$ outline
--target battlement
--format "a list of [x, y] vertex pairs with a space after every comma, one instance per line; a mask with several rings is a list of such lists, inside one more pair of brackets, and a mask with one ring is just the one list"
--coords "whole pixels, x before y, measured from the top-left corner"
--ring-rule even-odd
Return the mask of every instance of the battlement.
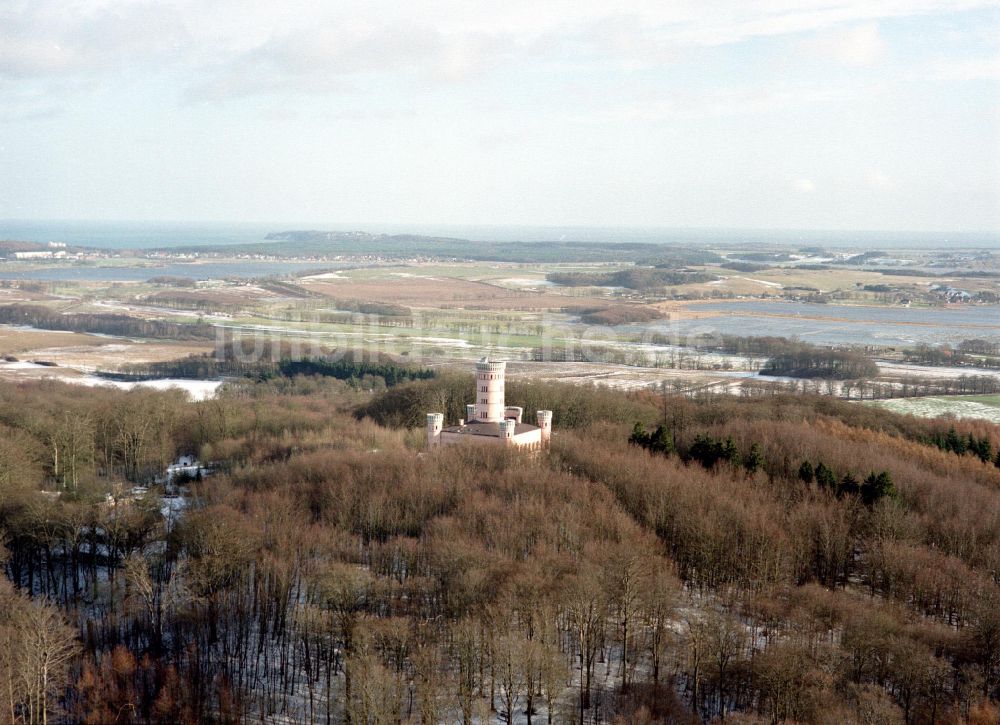
[[476, 368], [477, 372], [504, 373], [506, 366], [506, 361], [493, 361], [485, 357], [476, 362]]

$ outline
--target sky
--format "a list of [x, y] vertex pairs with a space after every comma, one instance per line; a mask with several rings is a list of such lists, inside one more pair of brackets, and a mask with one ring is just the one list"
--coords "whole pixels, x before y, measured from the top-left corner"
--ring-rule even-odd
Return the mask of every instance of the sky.
[[999, 231], [1000, 225], [1000, 7], [995, 0], [672, 0], [609, 3], [589, 0], [352, 2], [292, 0], [0, 0], [0, 218], [428, 224], [565, 225], [946, 231]]

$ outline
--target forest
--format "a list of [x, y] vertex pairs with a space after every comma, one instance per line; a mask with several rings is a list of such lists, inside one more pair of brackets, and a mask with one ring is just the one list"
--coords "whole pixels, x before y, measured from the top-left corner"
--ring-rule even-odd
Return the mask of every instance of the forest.
[[1000, 343], [993, 340], [969, 339], [963, 341], [954, 348], [948, 345], [934, 346], [923, 344], [903, 350], [904, 359], [910, 362], [925, 365], [962, 365], [986, 368], [1000, 368]]
[[547, 281], [560, 285], [573, 287], [582, 286], [612, 286], [638, 290], [645, 290], [662, 287], [714, 281], [716, 276], [705, 272], [665, 268], [653, 268], [636, 266], [622, 271], [614, 272], [554, 272], [546, 275]]
[[238, 377], [263, 380], [279, 377], [291, 378], [304, 375], [336, 378], [357, 385], [365, 383], [369, 389], [374, 385], [385, 387], [409, 380], [426, 379], [435, 376], [432, 370], [409, 365], [402, 365], [383, 353], [363, 353], [359, 351], [336, 351], [316, 346], [311, 351], [314, 355], [302, 354], [302, 347], [288, 342], [255, 341], [253, 348], [248, 348], [243, 340], [230, 340], [219, 343], [214, 353], [193, 354], [176, 360], [142, 363], [130, 363], [117, 366], [114, 370], [100, 370], [95, 374], [108, 379], [132, 381], [168, 378], [197, 379], [212, 379]]
[[564, 308], [565, 312], [579, 316], [581, 322], [590, 325], [618, 325], [656, 321], [664, 318], [664, 313], [654, 307], [646, 305], [613, 305], [611, 306], [571, 306]]
[[845, 380], [870, 379], [878, 376], [879, 372], [878, 366], [864, 355], [855, 351], [827, 349], [808, 344], [788, 344], [783, 351], [771, 356], [765, 366], [761, 369], [760, 374], [764, 375]]
[[[916, 419], [824, 396], [686, 397], [510, 380], [509, 404], [554, 410], [553, 449], [541, 455], [463, 446], [425, 453], [422, 415], [431, 409], [462, 418], [473, 378], [446, 374], [365, 392], [335, 377], [314, 375], [234, 381], [214, 399], [194, 403], [179, 392], [79, 388], [50, 381], [0, 384], [0, 555], [0, 722], [169, 723], [291, 721], [339, 723], [676, 723], [730, 720], [735, 722], [988, 723], [1000, 715], [1000, 428], [984, 422]], [[196, 476], [169, 480], [166, 467], [184, 453], [202, 461]]]
[[23, 304], [0, 305], [0, 324], [25, 325], [42, 329], [94, 333], [127, 337], [138, 337], [156, 339], [213, 339], [216, 331], [212, 325], [201, 323], [184, 324], [162, 320], [142, 319], [124, 314], [64, 313], [39, 305]]
[[378, 259], [405, 259], [424, 258], [442, 260], [472, 260], [529, 264], [533, 263], [576, 262], [639, 261], [659, 251], [668, 257], [689, 256], [694, 258], [713, 257], [693, 247], [684, 246], [696, 241], [690, 238], [678, 238], [671, 243], [574, 241], [570, 240], [520, 241], [515, 244], [500, 242], [410, 234], [391, 235], [362, 232], [347, 232], [312, 230], [288, 230], [268, 234], [264, 243], [169, 247], [170, 252], [225, 255], [273, 255], [289, 258], [347, 255], [357, 258]]
[[850, 379], [871, 379], [879, 376], [878, 366], [861, 352], [851, 349], [839, 349], [781, 337], [763, 336], [708, 335], [701, 339], [695, 340], [694, 345], [697, 349], [717, 351], [735, 355], [764, 359], [760, 374], [765, 375], [845, 380]]

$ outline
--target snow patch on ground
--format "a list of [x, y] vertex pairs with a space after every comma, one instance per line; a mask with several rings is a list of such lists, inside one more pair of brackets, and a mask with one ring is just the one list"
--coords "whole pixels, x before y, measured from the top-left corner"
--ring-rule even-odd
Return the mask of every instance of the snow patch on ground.
[[772, 288], [781, 288], [784, 286], [782, 284], [774, 282], [750, 278], [748, 277], [738, 277], [740, 279]]
[[927, 366], [913, 364], [876, 361], [883, 375], [897, 375], [903, 377], [911, 377], [943, 379], [959, 378], [963, 376], [996, 376], [998, 372], [994, 369], [967, 367]]
[[[213, 398], [223, 383], [219, 381], [179, 379], [165, 379], [142, 381], [116, 381], [93, 375], [71, 375], [54, 373], [43, 378], [57, 380], [61, 382], [92, 387], [100, 386], [105, 387], [113, 387], [123, 390], [130, 390], [138, 386], [159, 390], [183, 390], [193, 401], [203, 401]], [[0, 370], [9, 369], [36, 369], [46, 371], [54, 371], [51, 367], [38, 365], [31, 363], [0, 363]]]
[[472, 344], [465, 340], [454, 338], [426, 337], [411, 337], [406, 340], [415, 343], [423, 343], [463, 348], [473, 348]]
[[[16, 331], [43, 332], [47, 334], [68, 334], [66, 335], [81, 334], [70, 330], [51, 330], [43, 328], [40, 328], [29, 325], [21, 325], [5, 324], [1, 327]], [[90, 333], [82, 333], [86, 335]]]
[[555, 286], [555, 283], [545, 279], [517, 278], [507, 278], [494, 281], [501, 285], [516, 287], [546, 287]]
[[223, 381], [186, 380], [182, 379], [166, 379], [132, 382], [115, 381], [93, 376], [84, 376], [77, 378], [66, 378], [66, 382], [95, 386], [109, 386], [129, 390], [135, 387], [145, 387], [161, 391], [178, 389], [183, 391], [196, 401], [202, 401], [214, 398]]
[[149, 314], [149, 315], [212, 319], [230, 319], [231, 315], [223, 313], [196, 311], [149, 305], [130, 305], [106, 301], [92, 303], [93, 307], [109, 310], [113, 312]]
[[51, 366], [44, 366], [36, 363], [25, 361], [19, 361], [15, 362], [0, 362], [0, 370], [50, 370]]
[[435, 281], [440, 281], [438, 278], [430, 276], [424, 275], [419, 275], [410, 273], [402, 272], [391, 272], [388, 276], [394, 276], [404, 278], [414, 278], [430, 280]]
[[302, 277], [303, 280], [347, 280], [348, 278], [339, 272], [326, 272], [317, 274], [309, 275]]

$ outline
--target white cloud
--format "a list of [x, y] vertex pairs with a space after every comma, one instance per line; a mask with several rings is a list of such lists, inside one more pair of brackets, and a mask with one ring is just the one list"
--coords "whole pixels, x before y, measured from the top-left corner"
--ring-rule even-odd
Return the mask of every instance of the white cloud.
[[50, 103], [41, 103], [33, 105], [29, 104], [21, 106], [16, 105], [4, 104], [0, 109], [0, 123], [11, 123], [27, 121], [36, 121], [57, 116], [62, 112], [62, 108]]
[[886, 44], [880, 34], [878, 24], [874, 22], [870, 22], [835, 31], [824, 33], [817, 37], [802, 43], [803, 49], [825, 58], [831, 58], [845, 65], [858, 66], [871, 65], [884, 57], [886, 50]]
[[721, 45], [738, 42], [748, 38], [787, 35], [815, 32], [848, 24], [856, 24], [890, 18], [955, 12], [992, 5], [987, 0], [751, 0], [740, 4], [723, 2], [709, 5], [706, 12], [702, 12], [678, 29], [678, 36], [695, 45]]
[[432, 29], [376, 26], [360, 22], [340, 25], [328, 24], [276, 37], [208, 71], [208, 80], [194, 84], [188, 91], [188, 99], [197, 101], [288, 90], [312, 92], [344, 91], [353, 87], [351, 79], [358, 75], [399, 71], [423, 66], [441, 56], [443, 45], [440, 35]]
[[830, 31], [831, 52], [845, 63], [868, 63], [877, 58], [884, 47], [876, 22], [882, 19], [989, 6], [992, 0], [749, 0], [745, 2], [692, 0], [636, 0], [613, 8], [597, 0], [512, 0], [502, 4], [461, 0], [417, 1], [405, 4], [381, 0], [328, 3], [300, 0], [277, 3], [266, 0], [93, 0], [12, 0], [0, 5], [0, 78], [20, 78], [114, 71], [154, 60], [159, 68], [180, 66], [205, 79], [199, 95], [210, 97], [299, 88], [305, 90], [342, 90], [344, 77], [361, 73], [406, 74], [415, 69], [439, 80], [464, 80], [504, 64], [569, 56], [576, 60], [616, 58], [628, 69], [670, 63], [684, 48], [730, 44], [755, 37]]
[[0, 78], [49, 77], [114, 69], [136, 59], [176, 59], [181, 52], [193, 50], [193, 46], [181, 16], [165, 5], [152, 2], [117, 1], [105, 3], [67, 5], [47, 0], [0, 5]]
[[893, 189], [895, 185], [892, 179], [882, 171], [875, 169], [868, 171], [865, 175], [865, 183], [870, 189], [878, 191], [884, 191]]
[[1000, 55], [990, 57], [938, 61], [932, 68], [931, 75], [935, 80], [952, 81], [994, 80], [1000, 79]]
[[[238, 217], [249, 209], [259, 216], [404, 220], [602, 221], [770, 224], [947, 224], [996, 226], [995, 100], [980, 87], [952, 88], [929, 82], [997, 78], [1000, 66], [996, 51], [981, 14], [958, 11], [996, 4], [991, 0], [654, 0], [609, 4], [604, 0], [435, 0], [280, 0], [0, 0], [0, 115], [5, 171], [26, 177], [5, 195], [35, 215]], [[787, 57], [789, 48], [807, 48], [825, 63]], [[172, 108], [184, 95], [198, 107]], [[296, 192], [274, 196], [279, 186]]]
[[5, 83], [0, 83], [0, 97], [3, 101], [0, 105], [0, 123], [9, 123], [23, 121], [32, 121], [56, 116], [63, 112], [63, 108], [45, 93], [31, 89], [20, 90], [15, 88], [3, 93]]
[[774, 84], [739, 88], [733, 87], [694, 91], [676, 92], [666, 97], [644, 99], [640, 102], [607, 111], [601, 116], [606, 120], [659, 122], [677, 118], [720, 117], [742, 116], [772, 113], [796, 107], [841, 102], [866, 92], [866, 87], [832, 87]]

